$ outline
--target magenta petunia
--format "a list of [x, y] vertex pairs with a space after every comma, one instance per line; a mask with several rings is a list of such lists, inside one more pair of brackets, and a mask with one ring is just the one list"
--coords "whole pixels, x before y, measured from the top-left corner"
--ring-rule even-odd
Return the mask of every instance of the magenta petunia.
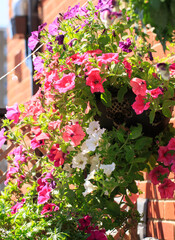
[[14, 120], [14, 123], [17, 124], [19, 120], [20, 114], [19, 108], [17, 103], [16, 102], [13, 106], [9, 107], [8, 106], [6, 107], [7, 111], [6, 115], [5, 115], [8, 119], [13, 120]]
[[162, 175], [165, 175], [165, 173], [167, 178], [169, 174], [170, 173], [168, 169], [169, 168], [164, 168], [164, 167], [160, 165], [160, 166], [155, 167], [154, 169], [150, 171], [149, 175], [153, 184], [155, 185], [160, 183], [159, 177]]
[[13, 207], [10, 208], [12, 209], [11, 214], [15, 214], [18, 210], [19, 209], [23, 206], [26, 200], [26, 199], [23, 198], [21, 202], [17, 202]]
[[118, 53], [106, 53], [102, 54], [102, 56], [97, 57], [97, 59], [99, 66], [102, 66], [102, 64], [108, 64], [112, 62], [116, 63], [117, 64], [119, 62], [118, 57], [119, 57]]
[[132, 105], [132, 107], [135, 111], [138, 116], [140, 114], [143, 113], [143, 111], [147, 110], [150, 106], [150, 102], [144, 103], [144, 97], [140, 95], [137, 95], [135, 99], [135, 101]]
[[50, 193], [52, 190], [52, 188], [47, 185], [46, 185], [39, 191], [38, 196], [38, 204], [43, 204], [49, 200], [50, 198]]
[[75, 86], [75, 75], [74, 73], [70, 73], [68, 74], [64, 74], [62, 78], [59, 80], [55, 81], [54, 85], [53, 83], [55, 89], [59, 91], [59, 93], [64, 93], [68, 91], [68, 90], [72, 90]]
[[173, 198], [174, 194], [175, 187], [175, 183], [173, 182], [169, 179], [164, 179], [163, 183], [159, 185], [158, 189], [160, 193], [162, 199], [163, 198], [169, 198], [167, 199]]
[[0, 149], [4, 143], [5, 143], [6, 139], [5, 135], [4, 137], [5, 128], [2, 128], [0, 132]]

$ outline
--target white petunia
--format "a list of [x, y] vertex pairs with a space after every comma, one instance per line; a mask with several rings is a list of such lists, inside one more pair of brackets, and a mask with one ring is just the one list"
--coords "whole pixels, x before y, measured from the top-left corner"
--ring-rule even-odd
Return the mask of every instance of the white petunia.
[[94, 185], [89, 181], [85, 181], [84, 186], [85, 190], [86, 191], [82, 193], [84, 197], [95, 190], [99, 189], [98, 188], [98, 187]]
[[72, 164], [72, 168], [79, 168], [83, 170], [85, 167], [87, 163], [88, 158], [84, 155], [81, 153], [77, 154], [77, 155], [73, 157]]
[[105, 174], [106, 174], [108, 178], [115, 169], [115, 163], [111, 163], [113, 164], [108, 164], [106, 165], [102, 164], [100, 165], [100, 169], [103, 169]]
[[93, 121], [91, 122], [90, 122], [89, 126], [86, 131], [87, 133], [87, 134], [91, 135], [92, 134], [100, 129], [100, 125], [98, 121]]
[[84, 141], [81, 147], [81, 150], [82, 154], [86, 154], [87, 153], [91, 151], [89, 150], [87, 145], [86, 142], [88, 140]]
[[99, 155], [95, 154], [97, 155], [92, 156], [90, 159], [90, 165], [91, 163], [90, 171], [96, 170], [99, 169], [100, 160], [99, 159]]
[[96, 147], [99, 146], [99, 142], [101, 138], [101, 136], [100, 136], [96, 133], [97, 134], [93, 134], [90, 138], [85, 141], [86, 143], [87, 148], [91, 151], [95, 151]]
[[87, 181], [91, 179], [94, 179], [95, 175], [95, 172], [97, 171], [94, 170], [92, 171], [88, 174], [86, 179], [84, 180]]

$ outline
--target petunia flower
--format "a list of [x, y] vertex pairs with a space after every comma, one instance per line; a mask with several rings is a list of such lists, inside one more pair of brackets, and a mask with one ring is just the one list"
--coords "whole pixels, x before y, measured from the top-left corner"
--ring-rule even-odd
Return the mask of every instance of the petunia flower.
[[173, 182], [169, 179], [164, 179], [163, 183], [159, 185], [158, 189], [160, 193], [162, 199], [163, 198], [169, 198], [167, 199], [173, 198], [174, 194], [175, 187], [175, 183]]
[[33, 51], [36, 46], [39, 42], [40, 41], [39, 38], [39, 32], [38, 31], [34, 31], [30, 34], [32, 35], [28, 38], [28, 47]]
[[157, 64], [156, 68], [157, 66], [157, 71], [161, 76], [164, 80], [169, 80], [170, 76], [169, 69], [168, 65], [165, 63], [161, 63]]
[[4, 143], [5, 143], [6, 139], [5, 135], [4, 137], [5, 128], [2, 128], [0, 132], [0, 149]]
[[128, 53], [131, 52], [132, 52], [132, 50], [128, 48], [131, 46], [131, 41], [128, 37], [126, 40], [126, 41], [121, 42], [123, 41], [119, 41], [119, 46], [123, 51]]
[[86, 85], [90, 86], [91, 88], [91, 92], [93, 93], [98, 92], [102, 92], [100, 93], [104, 92], [104, 89], [102, 84], [105, 80], [106, 82], [106, 79], [103, 79], [103, 81], [99, 73], [100, 71], [99, 69], [95, 68], [93, 68], [88, 74], [88, 76], [86, 80]]
[[68, 90], [72, 90], [75, 86], [75, 75], [74, 73], [70, 73], [68, 74], [64, 74], [62, 78], [57, 80], [53, 85], [55, 89], [59, 91], [59, 93], [64, 93], [68, 91]]
[[132, 80], [131, 78], [130, 85], [132, 87], [132, 91], [137, 95], [145, 96], [146, 94], [147, 88], [146, 81], [139, 78], [133, 78]]
[[14, 120], [14, 123], [17, 124], [19, 120], [20, 114], [19, 108], [17, 103], [16, 102], [13, 106], [9, 107], [8, 106], [6, 107], [7, 111], [6, 115], [5, 115], [8, 119], [13, 120]]
[[44, 69], [44, 61], [41, 56], [38, 56], [34, 58], [33, 62], [34, 66], [34, 70], [39, 71], [37, 72], [42, 73]]
[[71, 144], [75, 147], [79, 145], [83, 139], [84, 139], [85, 135], [84, 131], [83, 131], [81, 126], [77, 123], [78, 124], [70, 125], [65, 126], [65, 132], [63, 134], [63, 138], [65, 142], [69, 142], [69, 140]]
[[143, 113], [143, 111], [148, 110], [148, 109], [150, 106], [150, 102], [144, 103], [144, 97], [140, 95], [137, 95], [135, 99], [135, 101], [132, 105], [132, 107], [135, 111], [137, 115]]
[[168, 168], [164, 168], [164, 167], [160, 165], [160, 166], [155, 167], [154, 169], [150, 171], [149, 175], [151, 179], [151, 182], [155, 185], [160, 183], [159, 177], [162, 175], [166, 174], [167, 176], [165, 177], [169, 177], [168, 176], [170, 172], [169, 172]]

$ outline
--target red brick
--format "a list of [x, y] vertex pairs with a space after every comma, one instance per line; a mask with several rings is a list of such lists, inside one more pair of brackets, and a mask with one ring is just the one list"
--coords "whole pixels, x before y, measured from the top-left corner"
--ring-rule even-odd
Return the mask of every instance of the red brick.
[[149, 220], [147, 224], [147, 237], [152, 237], [164, 240], [174, 240], [175, 238], [175, 223], [172, 222], [158, 221]]
[[169, 220], [175, 220], [175, 201], [169, 202], [171, 201], [165, 201], [164, 204], [164, 211], [165, 209], [164, 215], [164, 219]]
[[164, 217], [164, 202], [154, 201], [149, 201], [148, 204], [148, 218], [163, 219]]

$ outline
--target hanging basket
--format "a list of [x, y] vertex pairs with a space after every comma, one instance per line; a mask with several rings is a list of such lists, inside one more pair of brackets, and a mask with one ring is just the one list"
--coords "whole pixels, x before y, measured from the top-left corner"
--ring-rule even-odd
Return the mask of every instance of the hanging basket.
[[95, 120], [99, 121], [102, 128], [105, 128], [111, 131], [113, 127], [117, 128], [124, 124], [126, 128], [127, 127], [136, 126], [137, 124], [141, 124], [143, 128], [143, 132], [145, 136], [154, 137], [164, 130], [168, 124], [170, 119], [164, 116], [161, 111], [156, 112], [155, 114], [155, 118], [152, 124], [150, 124], [149, 116], [150, 110], [145, 111], [141, 114], [137, 115], [131, 106], [135, 100], [135, 94], [131, 91], [133, 90], [128, 90], [124, 97], [122, 102], [119, 102], [117, 98], [118, 89], [111, 88], [113, 90], [109, 89], [112, 95], [112, 103], [111, 107], [107, 107], [102, 103], [100, 98], [100, 94], [96, 94], [96, 100], [98, 109], [101, 113], [101, 116], [95, 116]]

